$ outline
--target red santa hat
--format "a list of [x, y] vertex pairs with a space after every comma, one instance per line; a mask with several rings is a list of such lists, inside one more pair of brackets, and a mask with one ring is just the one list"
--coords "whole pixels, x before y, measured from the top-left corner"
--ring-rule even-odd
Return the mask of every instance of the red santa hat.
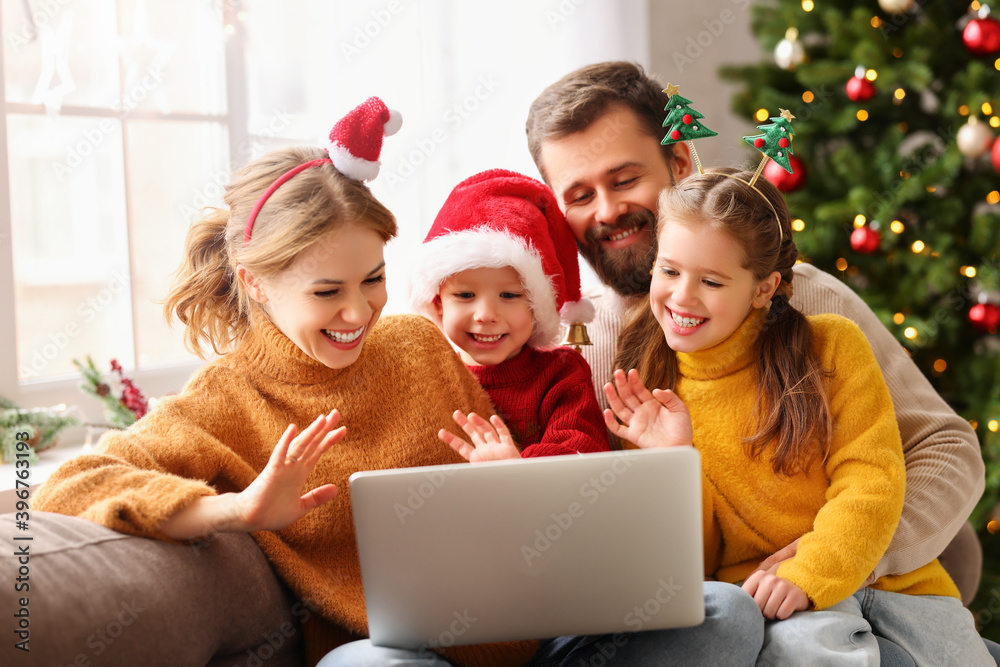
[[594, 306], [581, 293], [576, 242], [550, 189], [538, 180], [510, 171], [495, 169], [472, 176], [455, 187], [437, 215], [422, 246], [410, 282], [410, 301], [415, 309], [436, 321], [440, 320], [433, 302], [445, 278], [467, 269], [513, 267], [519, 273], [533, 312], [535, 324], [529, 345], [538, 349], [558, 345], [561, 323], [587, 323], [594, 318]]
[[328, 137], [327, 150], [334, 165], [341, 173], [355, 180], [372, 180], [377, 176], [380, 166], [379, 159], [384, 136], [389, 136], [397, 132], [401, 126], [401, 115], [396, 111], [390, 110], [381, 99], [373, 96], [354, 109], [336, 123]]

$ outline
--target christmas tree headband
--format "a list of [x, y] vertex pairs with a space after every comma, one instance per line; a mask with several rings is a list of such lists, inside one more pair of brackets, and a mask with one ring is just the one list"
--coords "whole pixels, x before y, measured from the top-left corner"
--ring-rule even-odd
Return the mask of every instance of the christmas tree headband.
[[[790, 122], [794, 117], [789, 110], [780, 109], [780, 116], [770, 118], [772, 124], [758, 125], [763, 134], [742, 137], [746, 142], [761, 152], [763, 156], [751, 179], [747, 181], [733, 175], [717, 172], [713, 173], [740, 181], [759, 195], [770, 207], [778, 224], [779, 240], [783, 242], [783, 232], [778, 214], [773, 204], [755, 185], [767, 162], [773, 160], [788, 172], [793, 173], [788, 158], [792, 153], [791, 141], [794, 135]], [[669, 128], [660, 145], [668, 145], [685, 140], [688, 144], [691, 156], [700, 174], [706, 174], [693, 143], [693, 139], [717, 136], [717, 133], [697, 121], [705, 116], [690, 106], [692, 101], [678, 94], [679, 87], [669, 83], [663, 92], [670, 96], [665, 109], [668, 113], [662, 125]]]
[[377, 176], [380, 166], [379, 160], [383, 138], [397, 132], [401, 126], [401, 115], [396, 111], [390, 110], [379, 97], [370, 97], [337, 122], [329, 133], [325, 149], [329, 157], [314, 160], [294, 167], [277, 178], [262, 194], [251, 211], [244, 230], [244, 246], [249, 243], [256, 218], [264, 205], [279, 187], [298, 174], [314, 166], [331, 163], [342, 174], [352, 179], [361, 181], [372, 180]]

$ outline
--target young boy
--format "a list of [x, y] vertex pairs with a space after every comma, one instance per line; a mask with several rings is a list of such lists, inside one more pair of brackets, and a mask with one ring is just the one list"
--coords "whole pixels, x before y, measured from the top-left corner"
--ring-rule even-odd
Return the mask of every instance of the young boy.
[[417, 311], [429, 317], [445, 334], [493, 401], [498, 413], [488, 422], [476, 413], [453, 415], [470, 439], [470, 443], [442, 429], [440, 437], [470, 461], [579, 453], [608, 450], [607, 433], [594, 391], [589, 366], [578, 352], [556, 346], [562, 323], [585, 323], [593, 318], [593, 306], [581, 296], [575, 241], [550, 190], [535, 179], [505, 170], [491, 170], [473, 176], [456, 186], [439, 212], [421, 248], [410, 284], [410, 301]]

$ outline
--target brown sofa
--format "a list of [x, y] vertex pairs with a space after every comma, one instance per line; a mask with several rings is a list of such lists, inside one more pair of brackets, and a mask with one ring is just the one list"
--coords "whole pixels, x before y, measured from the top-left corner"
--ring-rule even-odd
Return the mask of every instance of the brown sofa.
[[[0, 666], [140, 666], [282, 667], [303, 665], [300, 622], [308, 613], [279, 580], [250, 536], [243, 534], [224, 534], [207, 543], [180, 545], [124, 535], [82, 519], [43, 512], [32, 512], [27, 530], [18, 530], [13, 513], [0, 515], [0, 631]], [[955, 577], [968, 604], [978, 586], [983, 554], [975, 534], [968, 525], [941, 558]], [[18, 650], [11, 634], [23, 621], [27, 626], [29, 652]], [[22, 564], [15, 552], [26, 544], [29, 554]], [[26, 583], [29, 588], [18, 593], [15, 587]]]
[[[224, 534], [209, 542], [192, 545], [177, 545], [121, 534], [80, 518], [32, 511], [27, 530], [17, 530], [14, 514], [0, 514], [0, 633], [0, 665], [50, 667], [75, 665], [136, 667], [197, 666], [289, 667], [302, 665], [301, 634], [293, 598], [275, 574], [254, 541], [247, 534]], [[14, 647], [19, 638], [12, 633], [23, 620], [13, 615], [27, 610], [28, 653]], [[30, 555], [21, 564], [14, 551], [26, 545]], [[33, 539], [14, 541], [14, 536]]]

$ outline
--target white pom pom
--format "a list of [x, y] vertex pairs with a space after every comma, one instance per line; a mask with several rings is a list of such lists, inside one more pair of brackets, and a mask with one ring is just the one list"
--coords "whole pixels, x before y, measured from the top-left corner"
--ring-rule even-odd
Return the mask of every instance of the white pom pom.
[[586, 297], [582, 297], [578, 302], [565, 302], [560, 310], [560, 319], [566, 323], [581, 323], [585, 324], [590, 322], [594, 319], [595, 313], [595, 309], [591, 300]]
[[384, 125], [384, 136], [390, 136], [398, 132], [401, 127], [402, 121], [401, 115], [398, 111], [390, 109], [390, 116], [388, 121]]

